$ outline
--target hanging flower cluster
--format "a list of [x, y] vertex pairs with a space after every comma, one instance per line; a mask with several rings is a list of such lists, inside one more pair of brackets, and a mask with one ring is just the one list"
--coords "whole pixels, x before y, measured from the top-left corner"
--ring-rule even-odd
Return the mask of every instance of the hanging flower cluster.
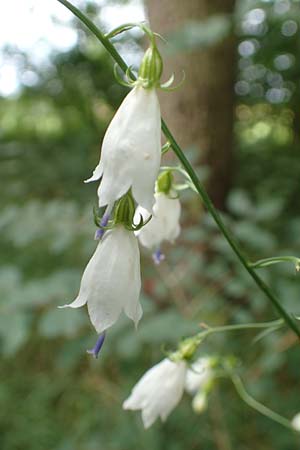
[[[173, 76], [164, 84], [160, 83], [163, 67], [162, 59], [156, 45], [154, 32], [142, 24], [127, 24], [108, 34], [106, 39], [137, 25], [145, 31], [150, 40], [150, 45], [143, 58], [136, 80], [132, 78], [130, 69], [126, 73], [127, 81], [122, 80], [115, 70], [117, 79], [131, 89], [117, 111], [104, 136], [99, 163], [87, 182], [100, 180], [98, 191], [99, 209], [105, 207], [102, 217], [95, 211], [95, 221], [98, 228], [94, 238], [99, 241], [95, 252], [84, 270], [77, 298], [71, 303], [61, 307], [78, 308], [86, 304], [91, 321], [99, 336], [95, 346], [87, 352], [97, 357], [104, 343], [106, 330], [117, 321], [122, 311], [132, 320], [137, 328], [143, 312], [139, 299], [141, 287], [140, 258], [138, 241], [145, 247], [152, 250], [154, 262], [158, 264], [165, 258], [160, 247], [166, 241], [173, 243], [180, 233], [180, 218], [181, 208], [177, 192], [188, 187], [200, 193], [182, 167], [160, 169], [161, 155], [170, 145], [161, 146], [161, 118], [156, 89], [172, 90]], [[133, 389], [131, 395], [124, 401], [123, 408], [127, 410], [141, 410], [144, 427], [149, 428], [159, 416], [163, 422], [177, 405], [185, 391], [193, 397], [192, 406], [196, 413], [201, 413], [207, 406], [209, 394], [218, 375], [216, 367], [219, 363], [222, 374], [229, 377], [242, 400], [262, 414], [295, 431], [300, 431], [300, 412], [290, 422], [253, 399], [245, 390], [240, 377], [233, 372], [233, 360], [222, 358], [202, 357], [194, 360], [197, 348], [205, 337], [214, 332], [247, 328], [243, 325], [236, 325], [210, 328], [182, 341], [177, 352], [171, 354], [146, 372]], [[298, 272], [300, 258], [287, 256], [264, 259], [252, 264], [253, 269], [284, 261], [293, 262]], [[185, 184], [176, 187], [172, 176], [175, 169], [185, 176]], [[274, 330], [283, 324], [276, 321], [266, 326]], [[251, 329], [254, 324], [247, 324]]]
[[[142, 316], [142, 309], [139, 299], [141, 287], [140, 260], [138, 240], [147, 247], [155, 249], [157, 256], [160, 251], [160, 243], [165, 240], [172, 241], [178, 236], [180, 229], [179, 223], [180, 205], [173, 186], [173, 177], [170, 169], [159, 174], [162, 150], [161, 139], [161, 121], [160, 108], [156, 92], [156, 88], [168, 89], [174, 78], [162, 85], [160, 79], [163, 68], [162, 60], [156, 45], [154, 34], [142, 24], [142, 28], [150, 38], [150, 47], [145, 53], [139, 71], [137, 80], [132, 80], [127, 72], [128, 86], [132, 89], [123, 101], [107, 129], [102, 144], [100, 160], [91, 177], [86, 182], [101, 180], [98, 189], [99, 208], [105, 207], [105, 213], [101, 218], [96, 211], [95, 220], [98, 227], [95, 237], [99, 242], [95, 252], [84, 270], [78, 296], [73, 302], [62, 307], [76, 308], [86, 305], [92, 324], [100, 336], [94, 348], [90, 351], [96, 358], [104, 342], [104, 332], [117, 321], [122, 311], [137, 325]], [[163, 258], [155, 257], [159, 261]]]

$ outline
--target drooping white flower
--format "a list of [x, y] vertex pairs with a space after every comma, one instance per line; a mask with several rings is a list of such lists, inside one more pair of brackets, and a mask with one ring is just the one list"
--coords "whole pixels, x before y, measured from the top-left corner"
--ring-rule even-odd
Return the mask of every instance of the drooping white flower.
[[299, 413], [297, 414], [296, 414], [292, 420], [292, 426], [296, 431], [300, 432], [300, 413]]
[[122, 103], [111, 122], [103, 139], [100, 161], [92, 176], [87, 182], [102, 179], [98, 190], [99, 206], [111, 205], [122, 196], [131, 188], [135, 201], [148, 211], [151, 212], [154, 201], [154, 188], [159, 169], [161, 157], [161, 124], [160, 107], [155, 89], [145, 89], [138, 85], [131, 90]]
[[137, 325], [142, 315], [142, 310], [139, 300], [139, 296], [141, 287], [140, 268], [140, 258], [137, 240], [133, 232], [128, 231], [122, 225], [118, 225], [111, 230], [107, 231], [102, 239], [99, 243], [95, 252], [88, 264], [83, 274], [78, 297], [71, 303], [63, 307], [77, 308], [87, 304], [89, 315], [92, 323], [99, 334], [114, 324], [117, 320], [122, 310]]
[[177, 405], [181, 398], [184, 390], [184, 386], [186, 371], [186, 363], [183, 361], [174, 362], [168, 359], [164, 359], [145, 373], [138, 383], [134, 387], [130, 396], [123, 404], [123, 409], [136, 410], [141, 410], [143, 423], [145, 428], [149, 428], [159, 416], [163, 422]]
[[[142, 245], [150, 249], [159, 248], [161, 243], [165, 241], [173, 242], [178, 236], [180, 232], [180, 226], [179, 222], [181, 209], [179, 198], [175, 198], [175, 193], [171, 191], [168, 195], [163, 192], [157, 192], [155, 195], [155, 203], [153, 209], [152, 219], [136, 233]], [[139, 206], [136, 211], [134, 221], [138, 223], [141, 214], [145, 222], [151, 215], [141, 206]]]

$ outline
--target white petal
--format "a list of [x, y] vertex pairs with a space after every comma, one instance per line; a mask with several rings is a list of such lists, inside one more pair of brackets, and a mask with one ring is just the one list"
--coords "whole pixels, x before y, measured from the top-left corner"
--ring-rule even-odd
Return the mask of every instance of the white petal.
[[181, 210], [180, 202], [178, 198], [172, 198], [174, 195], [174, 193], [170, 193], [171, 198], [162, 193], [156, 195], [156, 202], [157, 206], [156, 213], [159, 218], [161, 218], [163, 228], [165, 233], [164, 235], [164, 239], [171, 241], [176, 238], [180, 230], [179, 225], [179, 221]]
[[[114, 245], [113, 232], [108, 232], [99, 243], [94, 254], [88, 264], [83, 274], [79, 292], [77, 299], [73, 303], [67, 306], [74, 307], [78, 307], [88, 303], [88, 308], [91, 319], [91, 321], [99, 334], [113, 324], [118, 318], [121, 312], [123, 304], [121, 296], [112, 297], [106, 292], [110, 290], [110, 285], [114, 284], [115, 275], [113, 262], [118, 256], [119, 248]], [[108, 259], [111, 255], [111, 260]]]
[[154, 89], [147, 90], [136, 86], [126, 97], [111, 122], [104, 137], [101, 154], [101, 162], [103, 169], [103, 178], [98, 192], [99, 196], [99, 204], [102, 206], [118, 199], [132, 186], [135, 198], [140, 204], [151, 211], [153, 200], [154, 183], [157, 177], [160, 163], [161, 151], [160, 110], [156, 93]]
[[[99, 255], [98, 259], [97, 270], [93, 275], [96, 279], [91, 290], [90, 288], [87, 304], [91, 321], [99, 334], [112, 325], [118, 318], [122, 309], [128, 309], [128, 305], [138, 305], [140, 289], [140, 277], [139, 254], [137, 245], [133, 233], [126, 230], [120, 225], [105, 234], [103, 239], [99, 246]], [[139, 318], [133, 315], [133, 319], [138, 321], [142, 310], [138, 310]]]
[[99, 200], [99, 207], [112, 204], [128, 192], [129, 189], [132, 184], [132, 175], [127, 171], [126, 173], [126, 164], [123, 165], [123, 169], [120, 173], [119, 164], [114, 164], [112, 160], [110, 164], [109, 170], [105, 171], [97, 192]]
[[77, 308], [85, 305], [93, 292], [93, 290], [97, 289], [98, 279], [98, 272], [100, 271], [103, 264], [102, 259], [102, 252], [103, 248], [100, 241], [97, 247], [95, 252], [85, 268], [81, 281], [79, 292], [78, 296], [72, 303], [61, 306], [60, 308], [70, 307], [73, 308]]
[[143, 410], [142, 411], [142, 419], [145, 430], [146, 429], [150, 428], [153, 424], [157, 418], [158, 416], [155, 411], [149, 409], [145, 409]]
[[150, 221], [143, 227], [139, 230], [137, 231], [137, 235], [141, 244], [145, 247], [150, 249], [154, 248], [159, 247], [161, 243], [163, 240], [163, 230], [159, 221], [154, 217], [152, 217]]
[[133, 295], [128, 301], [124, 308], [124, 311], [128, 318], [130, 318], [134, 323], [136, 329], [143, 314], [143, 311], [141, 305], [139, 301], [139, 296], [137, 295], [134, 297]]
[[130, 272], [129, 279], [130, 283], [126, 297], [127, 297], [127, 302], [125, 303], [124, 310], [125, 314], [133, 321], [137, 328], [138, 323], [142, 316], [143, 311], [141, 305], [139, 301], [139, 296], [141, 287], [140, 266], [140, 255], [137, 240], [133, 232], [129, 232], [128, 238], [131, 242], [131, 261], [128, 261]]
[[83, 182], [87, 183], [98, 180], [102, 177], [103, 171], [103, 167], [101, 163], [101, 161], [97, 166], [93, 172], [93, 176]]
[[163, 420], [165, 420], [178, 403], [181, 398], [183, 392], [186, 369], [186, 364], [182, 361], [177, 363], [173, 362], [168, 359], [165, 359], [153, 367], [148, 371], [144, 375], [134, 388], [129, 398], [123, 403], [123, 409], [142, 410], [142, 417], [145, 428], [150, 427], [159, 416]]
[[[135, 225], [138, 225], [140, 221], [141, 218], [141, 216], [144, 222], [148, 220], [151, 214], [144, 208], [140, 206], [139, 205], [136, 209], [133, 222], [134, 222]], [[139, 231], [138, 231], [134, 233], [136, 234], [134, 235], [139, 235]]]
[[172, 228], [173, 229], [169, 231], [169, 240], [172, 244], [179, 235], [181, 230], [181, 229], [180, 225], [178, 224]]
[[[163, 193], [155, 193], [155, 204], [153, 208], [153, 216], [149, 223], [144, 226], [137, 234], [142, 245], [148, 248], [152, 248], [159, 247], [161, 243], [165, 240], [172, 242], [176, 239], [180, 231], [180, 226], [179, 222], [181, 209], [180, 203], [177, 198], [172, 198], [173, 194], [169, 197]], [[137, 210], [139, 213], [139, 208]]]
[[188, 369], [186, 374], [185, 387], [186, 391], [191, 394], [195, 394], [206, 382], [208, 382], [212, 375], [210, 363], [210, 357], [201, 357], [192, 365], [191, 369]]
[[176, 407], [182, 396], [184, 388], [184, 383], [186, 371], [186, 366], [184, 362], [178, 363], [172, 363], [177, 365], [176, 370], [174, 366], [169, 368], [168, 376], [165, 377], [164, 387], [164, 391], [160, 401], [162, 403], [163, 407], [160, 414], [162, 421], [166, 420], [171, 411]]
[[158, 175], [161, 159], [161, 126], [160, 109], [155, 90], [148, 91], [148, 97], [152, 96], [152, 101], [147, 100], [151, 107], [147, 114], [144, 124], [141, 122], [142, 126], [140, 132], [141, 137], [140, 148], [136, 155], [136, 163], [138, 167], [138, 171], [135, 171], [132, 188], [133, 195], [139, 205], [143, 207], [149, 212], [151, 213], [154, 202], [154, 187]]
[[78, 295], [77, 297], [72, 303], [59, 306], [57, 307], [60, 308], [60, 309], [69, 307], [73, 308], [77, 308], [81, 307], [85, 305], [87, 301], [85, 297], [82, 295]]

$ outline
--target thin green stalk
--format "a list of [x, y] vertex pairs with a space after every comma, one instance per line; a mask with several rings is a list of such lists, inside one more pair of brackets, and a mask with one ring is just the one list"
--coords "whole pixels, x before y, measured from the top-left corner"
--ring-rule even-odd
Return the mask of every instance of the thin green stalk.
[[286, 322], [282, 319], [278, 319], [276, 320], [267, 322], [251, 323], [236, 324], [212, 327], [201, 325], [204, 329], [196, 334], [190, 337], [183, 339], [179, 344], [177, 351], [173, 352], [174, 353], [168, 355], [170, 359], [175, 361], [179, 361], [183, 359], [189, 359], [193, 357], [198, 348], [203, 342], [207, 337], [216, 333], [233, 332], [245, 330], [259, 330], [263, 329], [265, 334], [268, 330], [268, 332], [272, 332], [282, 327]]
[[289, 420], [268, 408], [256, 400], [251, 396], [248, 393], [245, 389], [240, 377], [234, 373], [230, 373], [230, 377], [235, 388], [238, 394], [243, 401], [249, 406], [261, 414], [278, 423], [290, 430], [295, 431]]
[[[293, 330], [296, 335], [300, 338], [300, 332], [294, 320], [282, 306], [277, 298], [249, 264], [243, 255], [234, 239], [229, 231], [225, 226], [219, 214], [213, 205], [204, 187], [198, 178], [193, 168], [189, 162], [164, 121], [162, 119], [162, 130], [170, 144], [173, 150], [189, 175], [197, 191], [201, 197], [207, 209], [210, 213], [227, 241], [242, 264], [259, 287], [269, 299], [279, 314], [285, 321], [288, 326]], [[133, 79], [134, 77], [127, 65], [114, 46], [105, 36], [93, 23], [89, 18], [67, 0], [57, 0], [66, 7], [85, 24], [103, 45], [125, 74], [128, 70]]]
[[215, 333], [231, 331], [237, 331], [251, 329], [268, 329], [273, 328], [275, 329], [280, 327], [284, 324], [284, 320], [283, 319], [280, 319], [269, 322], [253, 323], [239, 324], [227, 325], [215, 327], [212, 327], [199, 333], [198, 334], [199, 337], [205, 335], [207, 335]]
[[267, 322], [254, 323], [236, 324], [220, 326], [212, 327], [208, 327], [202, 331], [194, 335], [194, 336], [183, 341], [183, 347], [179, 348], [185, 352], [187, 348], [189, 353], [191, 345], [194, 352], [199, 345], [209, 336], [215, 333], [232, 332], [246, 330], [264, 329], [265, 331], [271, 332], [277, 330], [282, 327], [286, 322], [282, 319], [278, 319], [273, 321]]

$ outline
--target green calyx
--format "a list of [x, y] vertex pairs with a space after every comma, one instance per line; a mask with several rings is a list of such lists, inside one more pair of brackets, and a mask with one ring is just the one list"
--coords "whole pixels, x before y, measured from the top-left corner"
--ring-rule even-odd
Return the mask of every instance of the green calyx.
[[179, 348], [179, 353], [181, 354], [182, 358], [188, 361], [192, 359], [200, 344], [200, 342], [198, 338], [193, 337], [185, 339], [180, 343]]
[[170, 354], [168, 356], [171, 360], [175, 362], [184, 361], [191, 361], [193, 358], [199, 346], [201, 341], [198, 337], [199, 336], [194, 336], [194, 337], [183, 339], [179, 344], [178, 349], [177, 351]]
[[132, 73], [131, 68], [126, 72], [127, 81], [123, 81], [119, 76], [116, 70], [115, 71], [116, 79], [123, 85], [130, 87], [137, 85], [141, 85], [144, 89], [149, 89], [161, 86], [160, 85], [160, 80], [163, 69], [163, 61], [156, 45], [156, 38], [157, 34], [152, 31], [145, 23], [126, 23], [116, 28], [106, 35], [106, 38], [110, 39], [118, 35], [135, 27], [140, 28], [147, 36], [150, 42], [150, 46], [145, 53], [140, 66], [138, 74], [138, 79], [136, 80]]
[[171, 171], [172, 170], [166, 170], [162, 172], [159, 174], [156, 184], [156, 190], [157, 192], [161, 192], [167, 195], [169, 195], [170, 192], [172, 187], [173, 181], [173, 175]]
[[117, 203], [115, 209], [114, 218], [113, 223], [114, 221], [114, 225], [122, 224], [127, 228], [131, 228], [133, 223], [133, 220], [135, 212], [135, 203], [130, 190], [127, 194], [122, 197], [121, 198]]
[[138, 224], [134, 224], [135, 207], [135, 203], [130, 189], [125, 195], [118, 200], [115, 207], [114, 216], [111, 228], [115, 227], [115, 226], [120, 224], [124, 226], [128, 231], [137, 231], [140, 229], [150, 221], [152, 217], [151, 215], [145, 222], [143, 218], [140, 214], [140, 220]]
[[137, 79], [132, 69], [130, 66], [125, 71], [125, 80], [119, 74], [115, 66], [114, 72], [116, 80], [122, 85], [128, 87], [141, 86], [145, 89], [159, 88], [165, 91], [170, 91], [177, 90], [183, 83], [185, 79], [185, 75], [183, 73], [183, 78], [176, 86], [172, 86], [174, 81], [174, 73], [165, 83], [160, 83], [160, 79], [163, 71], [163, 61], [156, 44], [156, 38], [158, 37], [164, 40], [159, 34], [154, 32], [144, 23], [126, 23], [114, 29], [104, 36], [107, 39], [111, 39], [135, 27], [140, 28], [147, 36], [150, 42], [150, 47], [146, 50], [139, 69]]
[[103, 225], [103, 211], [99, 208], [93, 208], [94, 219], [95, 225], [100, 229], [104, 230], [104, 231], [113, 229], [116, 225], [122, 225], [129, 231], [137, 231], [145, 225], [151, 220], [152, 216], [150, 215], [146, 221], [140, 214], [140, 219], [138, 224], [134, 224], [135, 208], [135, 203], [130, 189], [126, 194], [119, 199], [115, 204], [111, 220], [107, 220], [107, 225]]

